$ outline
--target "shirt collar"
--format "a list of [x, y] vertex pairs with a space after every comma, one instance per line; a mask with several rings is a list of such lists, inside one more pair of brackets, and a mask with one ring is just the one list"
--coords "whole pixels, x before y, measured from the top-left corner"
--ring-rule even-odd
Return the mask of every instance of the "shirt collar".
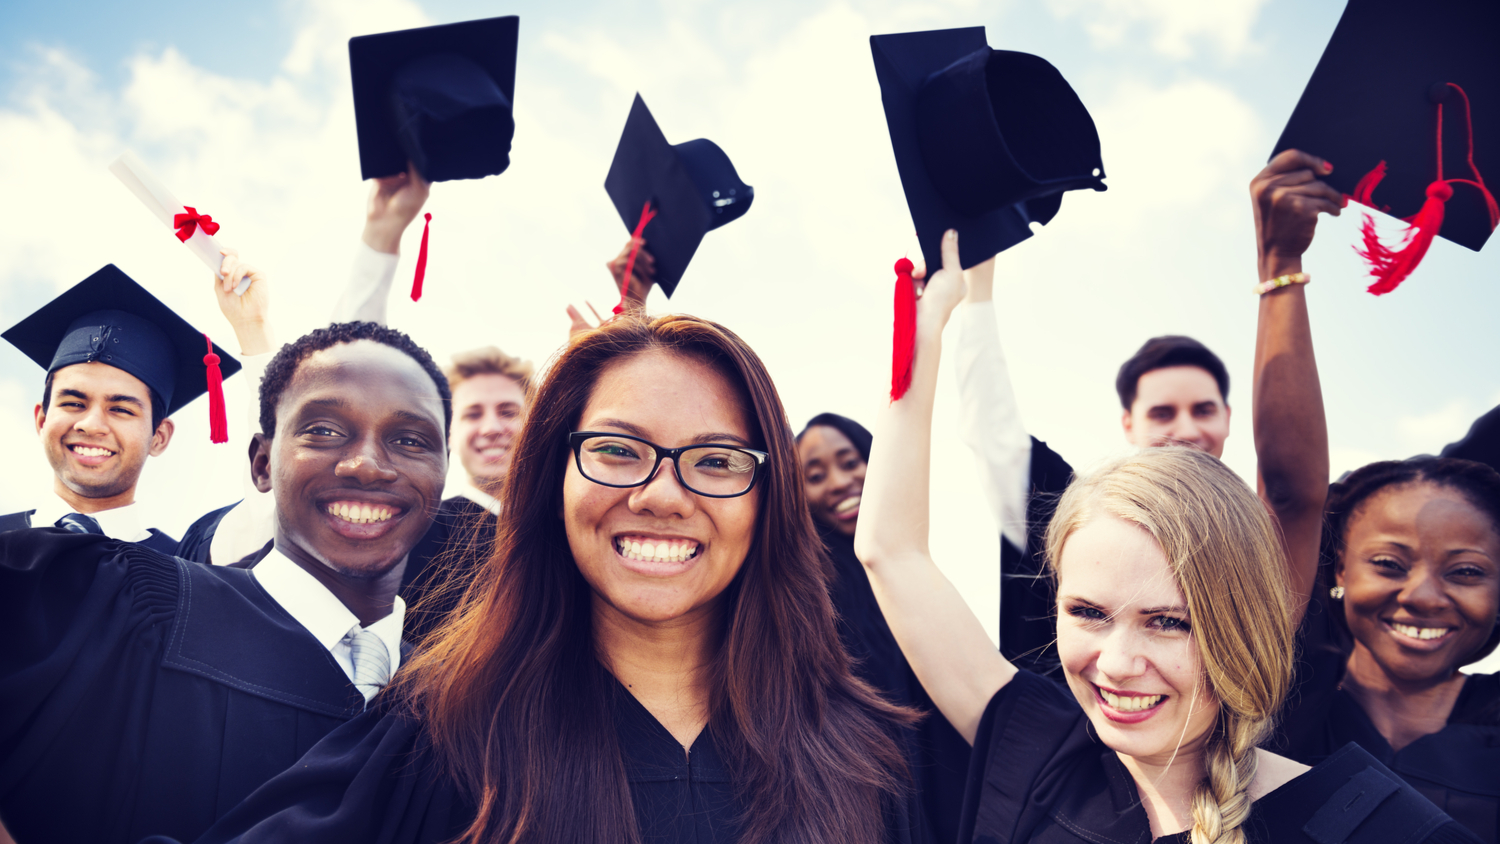
[[[150, 537], [150, 532], [142, 528], [140, 522], [140, 510], [135, 502], [120, 507], [88, 514], [84, 514], [96, 521], [105, 535], [116, 540], [138, 542]], [[79, 512], [54, 492], [49, 493], [38, 505], [31, 523], [36, 527], [53, 527], [58, 519], [67, 514]]]
[[458, 493], [464, 497], [483, 507], [494, 515], [499, 516], [502, 510], [502, 503], [498, 498], [478, 488], [469, 482], [459, 486]]
[[[331, 650], [360, 620], [315, 577], [273, 547], [251, 570], [252, 575], [271, 597], [327, 649]], [[398, 594], [390, 614], [366, 627], [381, 638], [392, 656], [392, 673], [399, 661], [401, 635], [406, 604]]]

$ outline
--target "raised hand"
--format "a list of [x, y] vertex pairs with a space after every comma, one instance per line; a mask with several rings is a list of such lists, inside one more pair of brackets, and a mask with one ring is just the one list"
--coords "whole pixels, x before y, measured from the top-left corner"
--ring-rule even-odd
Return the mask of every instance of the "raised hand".
[[[269, 322], [271, 286], [264, 273], [245, 262], [233, 248], [220, 251], [224, 257], [219, 270], [222, 280], [214, 278], [214, 289], [220, 310], [232, 327], [239, 342], [241, 354], [252, 355], [272, 351], [274, 340]], [[243, 295], [236, 295], [234, 291], [241, 280], [248, 277], [253, 282]]]
[[1343, 196], [1319, 178], [1332, 172], [1332, 164], [1312, 155], [1296, 150], [1286, 150], [1273, 158], [1251, 182], [1250, 189], [1254, 210], [1262, 280], [1301, 270], [1301, 257], [1313, 241], [1318, 213], [1339, 216], [1343, 205]]
[[644, 238], [632, 238], [625, 245], [619, 255], [605, 263], [614, 280], [617, 293], [624, 282], [624, 274], [631, 250], [637, 243], [641, 243], [631, 274], [630, 282], [624, 297], [628, 307], [637, 308], [644, 307], [645, 302], [654, 284], [655, 267], [654, 258], [644, 246]]
[[428, 197], [430, 185], [410, 162], [406, 173], [374, 179], [370, 198], [367, 204], [367, 220], [363, 235], [364, 242], [379, 253], [398, 254], [402, 234], [420, 212]]
[[[917, 321], [919, 334], [925, 331], [935, 330], [940, 334], [954, 310], [966, 295], [966, 282], [958, 251], [958, 233], [950, 229], [941, 240], [942, 268], [922, 285], [917, 304]], [[914, 279], [919, 279], [918, 273], [913, 272]]]

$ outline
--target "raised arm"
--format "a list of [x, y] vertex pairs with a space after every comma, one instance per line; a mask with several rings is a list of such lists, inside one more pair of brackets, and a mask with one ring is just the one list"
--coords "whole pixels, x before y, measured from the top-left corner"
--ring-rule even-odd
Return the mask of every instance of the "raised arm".
[[386, 325], [389, 296], [396, 270], [401, 237], [420, 211], [428, 198], [430, 186], [410, 163], [407, 173], [374, 179], [367, 207], [367, 218], [360, 245], [357, 249], [349, 283], [336, 305], [331, 322], [370, 321]]
[[[225, 259], [220, 271], [224, 280], [215, 282], [215, 293], [221, 311], [233, 330], [239, 345], [243, 367], [238, 379], [245, 397], [243, 427], [233, 432], [235, 443], [247, 454], [254, 433], [259, 431], [259, 387], [267, 365], [278, 348], [270, 314], [273, 285], [264, 274], [247, 263], [232, 250], [225, 250]], [[271, 537], [274, 496], [256, 490], [247, 458], [241, 474], [241, 501], [226, 513], [213, 528], [206, 560], [200, 553], [192, 553], [195, 560], [225, 565], [236, 562], [261, 548]], [[233, 291], [240, 280], [247, 276], [254, 282], [243, 296], [234, 296]]]
[[[1253, 421], [1259, 493], [1280, 524], [1299, 616], [1310, 596], [1317, 570], [1325, 500], [1330, 479], [1327, 429], [1306, 301], [1305, 284], [1288, 284], [1260, 296], [1253, 380]], [[1302, 255], [1312, 242], [1318, 213], [1340, 214], [1342, 196], [1317, 177], [1331, 172], [1332, 166], [1320, 158], [1289, 149], [1276, 156], [1252, 181], [1251, 190], [1258, 238], [1259, 274], [1262, 282], [1302, 271]]]
[[942, 330], [964, 292], [956, 232], [949, 231], [942, 241], [942, 270], [932, 277], [918, 302], [913, 373], [910, 390], [881, 414], [869, 462], [855, 541], [856, 553], [864, 564], [884, 617], [913, 670], [943, 715], [972, 745], [983, 711], [994, 694], [1014, 676], [1017, 670], [995, 650], [984, 630], [952, 583], [939, 571], [928, 550], [931, 430]]
[[983, 490], [1003, 537], [1024, 553], [1027, 545], [1027, 506], [1032, 442], [1022, 423], [1017, 402], [1008, 373], [992, 301], [995, 258], [964, 271], [967, 293], [957, 312], [957, 336], [955, 340], [955, 360], [960, 400], [960, 438], [974, 453]]

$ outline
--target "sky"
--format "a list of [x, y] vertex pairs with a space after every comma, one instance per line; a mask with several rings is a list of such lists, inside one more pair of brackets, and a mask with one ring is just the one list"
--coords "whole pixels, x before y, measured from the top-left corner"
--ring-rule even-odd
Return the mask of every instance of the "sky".
[[[203, 268], [106, 170], [111, 159], [132, 149], [180, 196], [224, 225], [217, 238], [268, 271], [281, 341], [325, 323], [347, 278], [364, 215], [348, 75], [347, 40], [354, 35], [513, 13], [521, 16], [512, 167], [498, 178], [435, 185], [426, 210], [434, 214], [425, 297], [416, 305], [404, 298], [421, 229], [408, 231], [389, 319], [439, 358], [485, 343], [543, 362], [565, 340], [568, 303], [608, 308], [616, 298], [605, 265], [628, 236], [601, 186], [633, 96], [640, 92], [671, 142], [707, 137], [721, 145], [757, 196], [748, 214], [707, 237], [673, 299], [652, 293], [650, 311], [691, 313], [727, 324], [765, 359], [794, 425], [829, 410], [872, 424], [887, 397], [893, 261], [918, 254], [889, 142], [867, 38], [874, 34], [983, 24], [991, 47], [1041, 54], [1065, 75], [1093, 115], [1101, 140], [1109, 191], [1068, 193], [1055, 221], [997, 259], [996, 312], [1026, 427], [1082, 469], [1125, 449], [1113, 380], [1117, 366], [1151, 335], [1189, 333], [1215, 349], [1229, 365], [1234, 421], [1224, 460], [1253, 479], [1248, 386], [1255, 324], [1255, 249], [1249, 192], [1343, 8], [1331, 0], [927, 0], [916, 2], [633, 0], [501, 4], [471, 0], [348, 0], [199, 4], [13, 0], [0, 7], [0, 264], [0, 326], [8, 326], [105, 264], [113, 262], [235, 352]], [[1500, 399], [1498, 249], [1477, 254], [1439, 239], [1418, 271], [1393, 295], [1371, 297], [1356, 254], [1358, 215], [1324, 219], [1304, 267], [1337, 476], [1372, 460], [1436, 452]], [[968, 452], [957, 439], [956, 381], [945, 360], [935, 419], [932, 551], [994, 635], [998, 538]], [[171, 448], [149, 461], [138, 493], [149, 523], [176, 535], [201, 513], [239, 498], [246, 471], [245, 394], [229, 380], [230, 444], [210, 446], [202, 402], [181, 411]], [[0, 433], [19, 446], [6, 461], [0, 513], [23, 509], [52, 482], [32, 423], [43, 372], [6, 343], [0, 360]]]

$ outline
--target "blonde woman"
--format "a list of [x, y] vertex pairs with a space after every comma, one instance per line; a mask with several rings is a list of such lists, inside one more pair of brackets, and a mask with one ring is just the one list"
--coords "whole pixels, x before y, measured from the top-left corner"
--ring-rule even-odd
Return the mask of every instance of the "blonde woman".
[[997, 653], [958, 593], [934, 564], [927, 549], [928, 483], [932, 407], [942, 328], [964, 292], [954, 231], [943, 240], [943, 266], [919, 301], [915, 368], [911, 390], [887, 410], [873, 445], [855, 546], [891, 629], [941, 713], [974, 745], [960, 841], [1238, 844], [1242, 842], [1470, 842], [1478, 840], [1353, 744], [1312, 768], [1259, 749], [1292, 683], [1296, 607], [1278, 532], [1257, 495], [1215, 458], [1187, 448], [1155, 448], [1116, 461], [1073, 484], [1061, 499], [1047, 535], [1047, 553], [1057, 585], [1058, 649], [1066, 685], [1019, 670]]

